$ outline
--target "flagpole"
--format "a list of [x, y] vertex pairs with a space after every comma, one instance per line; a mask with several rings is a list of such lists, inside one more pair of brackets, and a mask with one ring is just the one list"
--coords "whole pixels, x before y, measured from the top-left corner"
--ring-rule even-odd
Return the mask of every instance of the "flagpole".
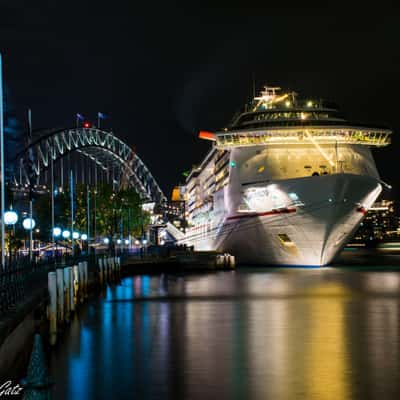
[[1, 181], [1, 239], [1, 261], [3, 270], [5, 270], [5, 225], [4, 221], [5, 203], [5, 184], [4, 161], [4, 133], [3, 110], [3, 96], [2, 73], [2, 56], [0, 52], [0, 144], [1, 148], [0, 153], [0, 163], [1, 173], [0, 177]]
[[97, 120], [97, 128], [100, 129], [100, 115], [98, 111]]
[[[32, 176], [29, 177], [30, 182], [29, 195], [29, 216], [30, 220], [29, 241], [29, 261], [32, 262], [33, 254], [33, 229], [32, 225], [33, 211], [33, 189]], [[28, 120], [29, 142], [29, 146], [31, 145], [32, 139], [32, 121], [31, 110], [29, 107], [28, 112]]]

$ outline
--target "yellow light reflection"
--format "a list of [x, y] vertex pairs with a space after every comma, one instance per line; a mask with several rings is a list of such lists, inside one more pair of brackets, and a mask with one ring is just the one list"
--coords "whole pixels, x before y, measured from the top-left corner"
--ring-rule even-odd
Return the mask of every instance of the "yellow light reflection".
[[[345, 344], [345, 333], [344, 309], [346, 298], [348, 291], [339, 284], [333, 283], [323, 285], [310, 290], [309, 293], [313, 298], [310, 302], [310, 308], [311, 316], [308, 340], [306, 342], [307, 349], [304, 349], [309, 355], [306, 361], [305, 368], [305, 382], [306, 398], [329, 400], [345, 399], [350, 397], [350, 386], [349, 377], [346, 372], [349, 370], [348, 363], [348, 356]], [[321, 295], [320, 299], [316, 301], [315, 296]]]

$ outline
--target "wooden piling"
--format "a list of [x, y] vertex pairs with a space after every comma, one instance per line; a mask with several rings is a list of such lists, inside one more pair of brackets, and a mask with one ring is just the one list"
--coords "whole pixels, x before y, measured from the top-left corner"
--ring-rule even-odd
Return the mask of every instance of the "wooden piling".
[[56, 272], [57, 294], [57, 322], [61, 324], [65, 323], [64, 322], [64, 278], [63, 269], [57, 267]]
[[70, 321], [70, 272], [68, 267], [63, 268], [64, 288], [64, 308], [65, 320], [68, 324]]
[[74, 297], [75, 311], [79, 301], [79, 287], [80, 283], [79, 278], [79, 270], [77, 265], [74, 265], [73, 267], [74, 279]]
[[51, 345], [55, 345], [57, 337], [57, 279], [56, 272], [52, 271], [48, 273], [48, 287], [49, 295], [50, 299], [48, 307], [49, 329], [49, 341]]

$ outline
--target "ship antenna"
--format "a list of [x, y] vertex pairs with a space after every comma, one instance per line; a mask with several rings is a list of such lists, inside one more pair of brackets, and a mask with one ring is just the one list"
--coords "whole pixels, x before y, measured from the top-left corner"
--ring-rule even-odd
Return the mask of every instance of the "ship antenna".
[[253, 92], [253, 100], [256, 96], [255, 81], [255, 73], [253, 70], [252, 77], [252, 84], [253, 88], [252, 86]]

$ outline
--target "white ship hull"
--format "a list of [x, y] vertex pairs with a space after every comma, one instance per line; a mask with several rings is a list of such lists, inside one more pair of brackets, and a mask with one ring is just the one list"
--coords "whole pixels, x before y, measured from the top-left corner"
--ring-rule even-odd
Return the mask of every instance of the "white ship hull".
[[[237, 211], [237, 207], [230, 207], [229, 203], [237, 204], [240, 200], [233, 198], [229, 199], [230, 192], [229, 185], [225, 189], [226, 212], [218, 221], [211, 217], [203, 224], [188, 232], [186, 237], [179, 242], [192, 246], [197, 250], [216, 250], [233, 254], [239, 263], [273, 265], [295, 265], [322, 266], [330, 263], [348, 241], [361, 222], [366, 210], [373, 204], [382, 189], [378, 180], [374, 177], [342, 173], [315, 177], [308, 177], [275, 181], [257, 185], [258, 194], [250, 210]], [[263, 189], [266, 194], [263, 199]], [[278, 203], [279, 207], [273, 207]]]

